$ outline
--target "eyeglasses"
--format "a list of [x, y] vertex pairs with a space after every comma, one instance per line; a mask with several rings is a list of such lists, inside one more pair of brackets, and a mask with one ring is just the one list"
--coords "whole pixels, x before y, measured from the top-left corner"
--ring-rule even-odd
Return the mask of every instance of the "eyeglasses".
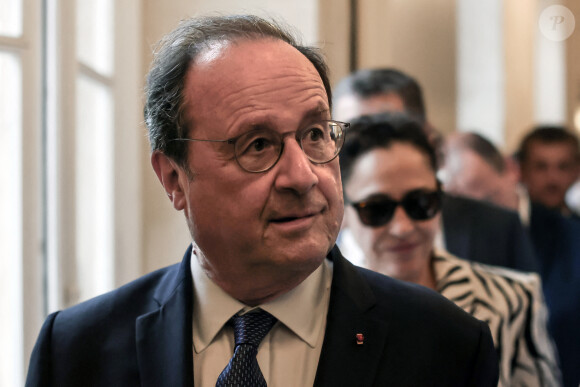
[[332, 161], [339, 153], [344, 142], [346, 130], [351, 124], [337, 121], [327, 120], [315, 123], [295, 132], [281, 133], [267, 129], [255, 129], [229, 139], [223, 140], [180, 138], [171, 141], [225, 142], [234, 145], [234, 152], [236, 160], [240, 167], [248, 172], [255, 173], [268, 171], [277, 163], [281, 156], [284, 148], [284, 137], [294, 134], [297, 142], [310, 161], [316, 164], [323, 164]]
[[391, 221], [397, 206], [401, 206], [409, 217], [414, 220], [426, 220], [431, 219], [440, 211], [442, 204], [442, 192], [439, 188], [434, 191], [425, 190], [421, 189], [408, 192], [400, 201], [393, 200], [388, 196], [384, 194], [379, 194], [373, 195], [366, 199], [355, 203], [350, 203], [356, 210], [362, 223], [371, 227], [379, 227], [384, 225]]

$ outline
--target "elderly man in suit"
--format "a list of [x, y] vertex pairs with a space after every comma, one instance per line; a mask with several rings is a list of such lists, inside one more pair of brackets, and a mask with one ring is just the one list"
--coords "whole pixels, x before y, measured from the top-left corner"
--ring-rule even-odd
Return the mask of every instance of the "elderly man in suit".
[[[437, 242], [454, 255], [477, 262], [527, 271], [537, 271], [538, 267], [531, 241], [522, 226], [517, 213], [486, 203], [464, 197], [447, 194], [443, 198], [442, 219], [442, 233]], [[360, 70], [351, 74], [340, 81], [334, 92], [333, 116], [340, 120], [350, 120], [359, 116], [384, 112], [406, 112], [422, 123], [427, 134], [435, 148], [441, 153], [442, 137], [428, 121], [421, 88], [415, 79], [399, 70], [386, 68]], [[359, 251], [347, 230], [341, 246], [356, 255]]]
[[325, 386], [418, 385], [492, 386], [497, 383], [498, 365], [488, 327], [433, 292], [352, 266], [334, 246], [343, 215], [343, 205], [338, 157], [348, 124], [330, 120], [330, 86], [325, 63], [316, 50], [299, 45], [293, 37], [273, 23], [251, 16], [190, 18], [164, 39], [148, 77], [145, 115], [151, 142], [153, 167], [175, 209], [183, 211], [193, 240], [180, 264], [157, 271], [112, 292], [69, 309], [48, 316], [32, 356], [27, 386], [135, 386]]

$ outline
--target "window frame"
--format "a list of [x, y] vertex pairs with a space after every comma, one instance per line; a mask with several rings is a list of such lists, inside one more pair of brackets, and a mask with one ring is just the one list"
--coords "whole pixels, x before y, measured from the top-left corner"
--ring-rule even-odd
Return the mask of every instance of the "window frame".
[[76, 296], [81, 285], [76, 277], [75, 252], [76, 235], [75, 216], [75, 109], [77, 76], [81, 74], [109, 86], [115, 108], [113, 114], [114, 140], [111, 146], [113, 173], [110, 178], [113, 188], [111, 208], [113, 212], [111, 228], [113, 235], [113, 275], [112, 288], [117, 287], [141, 274], [141, 150], [144, 144], [141, 103], [142, 80], [140, 76], [141, 62], [141, 3], [137, 0], [114, 1], [114, 25], [113, 72], [111, 76], [103, 76], [79, 61], [76, 54], [76, 12], [74, 0], [63, 0], [47, 9], [48, 51], [56, 54], [47, 59], [47, 87], [53, 94], [48, 96], [47, 132], [48, 156], [47, 233], [48, 313], [78, 303]]
[[[36, 342], [41, 325], [48, 314], [76, 303], [73, 290], [79, 285], [73, 265], [75, 249], [74, 198], [75, 145], [74, 138], [75, 125], [76, 75], [82, 70], [76, 60], [75, 41], [75, 0], [23, 0], [23, 18], [22, 35], [18, 37], [0, 36], [0, 51], [14, 51], [20, 58], [22, 77], [22, 108], [21, 157], [14, 163], [20, 163], [21, 219], [20, 235], [22, 287], [17, 295], [8, 295], [21, 298], [21, 315], [16, 317], [21, 321], [21, 349], [9, 355], [18, 357], [15, 385], [23, 385], [31, 353]], [[114, 170], [109, 178], [113, 187], [111, 232], [114, 236], [112, 287], [117, 287], [142, 274], [141, 239], [141, 156], [145, 140], [142, 122], [141, 5], [140, 0], [125, 0], [121, 2], [114, 1], [114, 40], [115, 73], [111, 78], [111, 92], [116, 108], [113, 115], [115, 137], [110, 145]]]
[[43, 268], [43, 251], [44, 247], [42, 231], [43, 218], [42, 207], [42, 134], [41, 127], [42, 107], [41, 44], [42, 28], [40, 3], [32, 0], [22, 0], [22, 34], [17, 37], [0, 36], [0, 51], [14, 53], [19, 57], [21, 69], [21, 141], [20, 158], [14, 162], [19, 164], [21, 174], [18, 188], [22, 194], [19, 208], [20, 220], [15, 222], [20, 226], [20, 263], [21, 287], [19, 294], [7, 296], [21, 298], [20, 316], [13, 316], [23, 324], [18, 332], [22, 346], [16, 355], [16, 373], [21, 379], [15, 380], [16, 385], [23, 384], [28, 358], [34, 344], [38, 328], [43, 318], [43, 282], [42, 278]]

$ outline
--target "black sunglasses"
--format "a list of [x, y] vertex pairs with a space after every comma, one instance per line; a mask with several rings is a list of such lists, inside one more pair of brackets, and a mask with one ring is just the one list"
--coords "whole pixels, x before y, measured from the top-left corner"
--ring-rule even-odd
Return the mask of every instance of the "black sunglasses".
[[350, 204], [355, 208], [362, 223], [371, 227], [379, 227], [385, 225], [392, 219], [397, 206], [401, 205], [404, 210], [409, 217], [414, 220], [426, 220], [431, 219], [440, 211], [442, 204], [442, 190], [439, 188], [434, 191], [422, 189], [414, 190], [409, 192], [399, 201], [394, 200], [387, 195], [383, 194], [376, 194], [371, 196], [364, 200]]

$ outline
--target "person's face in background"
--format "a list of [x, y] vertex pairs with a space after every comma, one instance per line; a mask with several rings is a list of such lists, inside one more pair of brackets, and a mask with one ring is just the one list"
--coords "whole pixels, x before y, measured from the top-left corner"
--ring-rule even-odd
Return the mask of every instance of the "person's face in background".
[[[284, 137], [284, 148], [278, 163], [267, 172], [251, 173], [243, 170], [236, 161], [233, 147], [230, 143], [188, 142], [188, 163], [193, 175], [190, 179], [179, 166], [160, 176], [175, 206], [184, 211], [192, 237], [199, 248], [198, 258], [209, 277], [234, 297], [250, 305], [260, 303], [296, 286], [320, 265], [335, 242], [343, 216], [343, 203], [338, 158], [326, 164], [314, 164], [307, 157], [293, 135]], [[229, 139], [254, 129], [263, 128], [282, 133], [293, 132], [319, 121], [331, 118], [325, 88], [317, 71], [304, 55], [286, 43], [271, 38], [215, 45], [198, 58], [187, 74], [184, 93], [185, 118], [191, 129], [188, 137], [199, 139]]]
[[479, 155], [469, 149], [460, 149], [447, 152], [445, 159], [444, 175], [445, 179], [444, 183], [446, 192], [448, 192], [490, 202], [500, 206], [512, 209], [517, 211], [518, 201], [516, 191], [518, 177], [514, 170], [513, 164], [507, 165], [503, 172], [499, 172], [494, 168]]
[[364, 99], [352, 94], [346, 94], [337, 99], [333, 108], [333, 115], [336, 120], [347, 122], [357, 117], [385, 112], [405, 112], [405, 106], [403, 101], [396, 93], [388, 93], [384, 94], [378, 94]]
[[568, 143], [545, 143], [538, 141], [533, 141], [528, 144], [527, 157], [520, 166], [521, 172], [521, 181], [526, 187], [531, 200], [550, 208], [565, 209], [565, 195], [570, 186], [575, 182], [578, 177], [579, 170], [578, 161], [576, 158], [577, 153], [572, 145]]
[[[345, 210], [345, 223], [365, 254], [368, 268], [402, 280], [424, 284], [431, 276], [431, 257], [435, 235], [439, 229], [439, 213], [433, 219], [419, 221], [411, 219], [401, 206], [397, 206], [391, 222], [379, 227], [371, 227], [363, 224], [352, 206], [347, 206]], [[384, 194], [395, 200], [401, 200], [408, 192], [419, 189], [434, 191], [438, 188], [435, 174], [431, 167], [427, 156], [412, 145], [405, 143], [394, 143], [388, 148], [377, 148], [364, 154], [354, 163], [351, 176], [345, 186], [345, 193], [351, 202], [357, 202], [368, 198], [376, 194]]]
[[[382, 94], [376, 94], [365, 99], [353, 94], [344, 94], [336, 99], [333, 108], [333, 118], [340, 121], [349, 122], [355, 118], [365, 115], [370, 115], [387, 112], [402, 113], [413, 114], [408, 111], [402, 98], [394, 92], [390, 92]], [[441, 134], [428, 122], [423, 122], [423, 129], [432, 145], [438, 152], [443, 141]]]

